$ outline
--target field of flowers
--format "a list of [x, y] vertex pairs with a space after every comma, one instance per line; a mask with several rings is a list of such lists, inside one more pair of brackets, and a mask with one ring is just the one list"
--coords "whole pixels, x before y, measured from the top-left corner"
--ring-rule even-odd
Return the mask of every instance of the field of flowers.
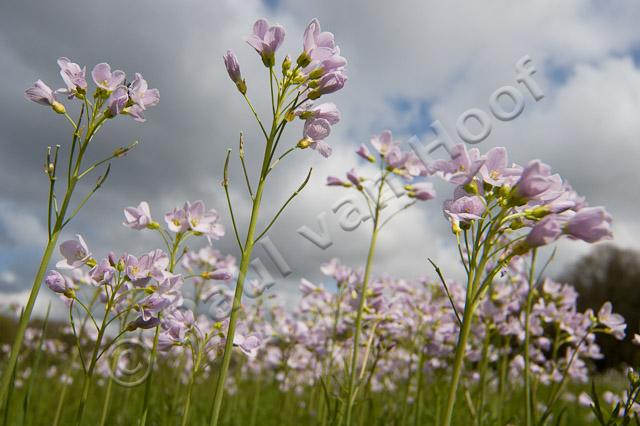
[[[571, 285], [553, 280], [544, 273], [552, 257], [538, 252], [563, 238], [593, 243], [611, 238], [611, 217], [603, 207], [592, 207], [550, 166], [535, 158], [523, 166], [510, 162], [505, 147], [492, 148], [485, 153], [462, 144], [445, 147], [450, 158], [428, 161], [418, 152], [405, 147], [386, 129], [355, 151], [353, 159], [367, 166], [325, 179], [332, 191], [354, 191], [368, 206], [369, 246], [363, 248], [361, 265], [346, 265], [338, 259], [317, 266], [326, 277], [324, 282], [301, 281], [299, 303], [284, 305], [258, 280], [247, 278], [253, 250], [309, 181], [311, 169], [296, 183], [287, 199], [267, 201], [282, 206], [272, 218], [261, 217], [262, 199], [274, 168], [285, 167], [292, 155], [314, 151], [327, 158], [333, 151], [327, 140], [341, 117], [337, 105], [323, 100], [345, 86], [347, 64], [331, 32], [323, 32], [317, 19], [310, 22], [301, 38], [302, 54], [276, 56], [285, 36], [284, 28], [258, 19], [246, 41], [258, 53], [270, 81], [271, 117], [260, 117], [249, 98], [252, 88], [242, 76], [236, 55], [230, 49], [224, 56], [224, 66], [264, 137], [262, 164], [248, 163], [242, 133], [236, 155], [229, 149], [223, 166], [227, 213], [207, 209], [203, 201], [188, 201], [163, 214], [152, 209], [153, 202], [142, 201], [124, 210], [124, 227], [157, 236], [157, 245], [140, 254], [110, 252], [106, 258], [94, 257], [91, 243], [78, 234], [75, 239], [59, 242], [60, 234], [107, 181], [111, 163], [132, 152], [137, 144], [116, 148], [110, 156], [94, 163], [86, 161], [101, 127], [129, 117], [141, 123], [160, 97], [139, 72], [130, 77], [102, 62], [90, 70], [63, 57], [57, 60], [65, 87], [56, 91], [40, 80], [25, 92], [27, 99], [48, 107], [68, 121], [71, 142], [48, 147], [44, 171], [49, 180], [48, 239], [26, 306], [13, 306], [14, 316], [3, 317], [2, 330], [0, 411], [3, 424], [240, 425], [515, 425], [638, 424], [640, 376], [630, 369], [623, 374], [593, 375], [593, 361], [602, 357], [597, 335], [627, 339], [625, 321], [608, 301], [597, 311], [577, 309], [578, 293]], [[389, 222], [426, 202], [443, 202], [443, 226], [449, 226], [464, 280], [454, 280], [431, 259], [412, 259], [425, 267], [425, 278], [414, 280], [372, 273], [379, 236]], [[33, 310], [42, 284], [66, 307], [68, 319], [34, 318]], [[233, 235], [241, 255], [239, 259], [218, 250], [215, 243], [225, 234]], [[235, 210], [230, 184], [241, 186], [251, 204], [250, 211]], [[400, 191], [404, 204], [392, 214], [387, 214], [388, 193]], [[304, 121], [302, 137], [285, 136], [288, 123]], [[450, 182], [449, 194], [436, 195], [433, 179]], [[236, 163], [244, 179], [231, 183], [228, 170]], [[79, 114], [72, 118], [62, 100], [79, 106]], [[259, 178], [253, 183], [248, 170], [259, 170]], [[60, 260], [49, 270], [54, 253]], [[83, 194], [88, 179], [96, 182]]]

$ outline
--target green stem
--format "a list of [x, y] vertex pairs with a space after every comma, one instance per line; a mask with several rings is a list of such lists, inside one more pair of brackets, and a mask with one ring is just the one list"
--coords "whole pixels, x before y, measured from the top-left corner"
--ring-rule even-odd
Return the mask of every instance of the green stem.
[[260, 378], [258, 378], [256, 382], [256, 387], [254, 397], [253, 404], [251, 408], [250, 426], [255, 426], [257, 417], [258, 410], [258, 406], [260, 397], [262, 382]]
[[265, 180], [261, 179], [257, 188], [253, 204], [249, 226], [242, 254], [240, 267], [233, 300], [231, 314], [227, 331], [223, 358], [217, 382], [210, 420], [210, 426], [216, 426], [219, 420], [225, 383], [233, 347], [233, 340], [235, 333], [236, 324], [241, 307], [241, 302], [243, 291], [243, 286], [250, 263], [251, 254], [254, 246], [254, 239], [255, 231], [259, 214], [260, 205], [264, 189]]
[[534, 273], [537, 250], [533, 249], [531, 257], [531, 266], [529, 278], [529, 287], [527, 297], [525, 315], [525, 331], [524, 354], [525, 393], [524, 400], [525, 408], [525, 426], [531, 426], [533, 423], [533, 414], [531, 386], [530, 357], [530, 318], [532, 309], [534, 292]]
[[111, 400], [112, 391], [113, 383], [113, 379], [111, 376], [108, 381], [106, 393], [103, 404], [101, 417], [100, 426], [104, 426], [106, 423], [108, 413]]
[[108, 319], [108, 315], [111, 310], [114, 296], [116, 291], [114, 290], [111, 296], [110, 300], [108, 300], [105, 310], [105, 314], [100, 328], [98, 334], [94, 347], [89, 368], [85, 375], [78, 413], [77, 412], [76, 423], [78, 425], [82, 424], [82, 420], [92, 383], [93, 375], [97, 364], [100, 347], [106, 330], [106, 326]]
[[359, 341], [361, 332], [363, 311], [366, 301], [366, 292], [371, 270], [372, 262], [374, 257], [377, 238], [378, 234], [377, 223], [377, 218], [379, 211], [379, 205], [376, 208], [376, 216], [374, 224], [374, 228], [371, 239], [366, 263], [365, 270], [356, 318], [353, 344], [353, 348], [350, 366], [350, 374], [348, 384], [346, 407], [346, 424], [350, 426], [353, 409], [353, 395], [355, 387], [359, 346]]
[[142, 426], [146, 425], [148, 414], [148, 410], [151, 391], [152, 378], [153, 374], [153, 369], [156, 357], [158, 340], [160, 331], [160, 326], [159, 323], [156, 327], [154, 339], [151, 353], [149, 370], [149, 374], [146, 380], [143, 407], [142, 416], [140, 421], [140, 425]]
[[[469, 300], [465, 304], [461, 329], [457, 345], [450, 385], [446, 409], [443, 424], [447, 426], [451, 425], [459, 380], [461, 375], [468, 337], [470, 333], [473, 314], [472, 305]], [[470, 286], [467, 286], [467, 293], [468, 297], [471, 290]]]
[[55, 416], [53, 422], [52, 421], [53, 426], [58, 426], [61, 416], [64, 402], [67, 390], [67, 389], [69, 385], [66, 382], [62, 384], [62, 390], [61, 390], [56, 410]]
[[486, 388], [486, 377], [488, 368], [489, 358], [489, 350], [491, 334], [490, 331], [489, 324], [486, 325], [485, 337], [483, 343], [482, 355], [480, 367], [480, 379], [479, 383], [480, 387], [480, 390], [477, 407], [476, 408], [478, 424], [480, 426], [482, 425], [484, 405]]
[[196, 375], [198, 371], [200, 364], [202, 355], [202, 351], [199, 347], [198, 351], [197, 358], [193, 367], [192, 366], [192, 370], [189, 381], [188, 386], [185, 404], [182, 417], [181, 425], [184, 426], [188, 425], [188, 420], [191, 402], [192, 392], [195, 380]]
[[58, 239], [60, 231], [54, 231], [45, 249], [37, 272], [35, 277], [28, 301], [21, 316], [16, 333], [9, 358], [4, 367], [2, 377], [2, 381], [0, 389], [0, 403], [4, 402], [12, 379], [12, 375], [17, 363], [19, 352], [23, 343], [26, 330], [43, 280], [50, 260]]
[[422, 418], [422, 385], [424, 373], [424, 361], [425, 363], [424, 354], [424, 348], [421, 346], [419, 346], [420, 353], [420, 357], [418, 360], [418, 389], [416, 392], [416, 414], [413, 422], [415, 426], [419, 425]]
[[498, 424], [503, 425], [502, 418], [503, 420], [505, 392], [507, 383], [508, 355], [509, 341], [509, 337], [504, 338], [505, 343], [503, 347], [503, 352], [501, 355], [499, 371], [498, 402], [497, 408], [498, 414], [497, 412]]

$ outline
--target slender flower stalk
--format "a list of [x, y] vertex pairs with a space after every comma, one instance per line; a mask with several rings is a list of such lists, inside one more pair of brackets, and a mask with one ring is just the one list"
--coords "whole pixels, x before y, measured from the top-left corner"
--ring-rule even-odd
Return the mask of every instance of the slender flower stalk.
[[[356, 386], [356, 377], [358, 366], [358, 356], [362, 323], [362, 318], [367, 296], [367, 287], [369, 280], [375, 252], [379, 229], [380, 207], [380, 200], [382, 189], [380, 188], [374, 209], [373, 224], [373, 228], [368, 251], [364, 274], [360, 291], [358, 308], [356, 312], [355, 328], [353, 340], [353, 346], [350, 363], [349, 374], [347, 385], [347, 392], [346, 409], [345, 424], [350, 425], [353, 413], [354, 398], [354, 394]], [[384, 186], [384, 176], [381, 180], [380, 187]]]
[[[414, 183], [416, 177], [425, 176], [427, 172], [412, 152], [401, 151], [399, 142], [393, 140], [391, 131], [387, 130], [381, 134], [372, 137], [371, 144], [378, 153], [379, 158], [374, 157], [366, 146], [362, 145], [355, 153], [363, 159], [370, 163], [376, 163], [379, 167], [379, 176], [372, 180], [362, 176], [354, 169], [347, 172], [345, 181], [333, 176], [327, 177], [327, 185], [356, 189], [364, 198], [372, 220], [372, 232], [360, 288], [355, 289], [359, 294], [358, 305], [355, 314], [355, 325], [353, 337], [353, 345], [349, 365], [343, 418], [347, 425], [351, 424], [356, 397], [363, 378], [370, 347], [370, 340], [366, 355], [363, 361], [362, 372], [359, 379], [357, 374], [359, 357], [360, 338], [363, 326], [363, 315], [368, 295], [368, 289], [378, 236], [381, 229], [395, 216], [415, 204], [417, 200], [426, 201], [435, 197], [435, 190], [430, 182]], [[392, 192], [405, 203], [392, 213], [383, 218], [382, 213], [389, 200], [384, 198], [386, 192]], [[398, 194], [389, 181], [395, 176], [401, 176], [405, 182], [404, 188], [405, 192]], [[376, 326], [372, 326], [370, 332], [374, 332]]]
[[[53, 157], [49, 146], [44, 169], [49, 181], [48, 211], [47, 215], [48, 231], [48, 240], [39, 264], [27, 302], [17, 328], [9, 359], [5, 367], [0, 385], [0, 402], [4, 401], [11, 379], [11, 373], [16, 365], [26, 329], [31, 317], [40, 288], [59, 236], [62, 231], [106, 180], [110, 170], [110, 161], [127, 153], [135, 144], [117, 149], [109, 157], [97, 162], [83, 170], [83, 159], [94, 137], [105, 122], [119, 114], [127, 114], [138, 121], [144, 121], [142, 114], [137, 112], [142, 107], [156, 105], [159, 100], [159, 92], [155, 89], [150, 90], [153, 99], [148, 97], [135, 101], [129, 98], [130, 88], [121, 85], [124, 80], [124, 72], [115, 70], [113, 79], [108, 64], [98, 64], [94, 69], [94, 79], [98, 88], [93, 97], [93, 104], [87, 99], [85, 73], [77, 64], [72, 63], [66, 58], [60, 58], [59, 63], [67, 88], [60, 90], [81, 103], [81, 111], [76, 122], [69, 117], [64, 106], [55, 99], [55, 93], [40, 81], [26, 91], [26, 98], [37, 103], [51, 106], [56, 113], [63, 114], [68, 119], [73, 129], [68, 160], [65, 191], [60, 206], [54, 189], [60, 177], [58, 173], [58, 152], [60, 147], [56, 145]], [[75, 208], [71, 206], [72, 198], [78, 183], [91, 172], [103, 164], [107, 164], [102, 176], [98, 178], [92, 190], [82, 198]], [[114, 100], [112, 93], [118, 85], [122, 94], [118, 110], [113, 110]], [[109, 75], [103, 75], [104, 67], [109, 68]], [[107, 81], [115, 86], [101, 87]], [[142, 82], [142, 76], [137, 75]], [[97, 75], [101, 80], [96, 80]]]
[[[318, 20], [313, 20], [305, 33], [305, 53], [293, 69], [288, 55], [282, 63], [282, 77], [278, 78], [274, 69], [276, 51], [283, 42], [285, 31], [280, 25], [270, 26], [266, 20], [262, 19], [254, 23], [253, 32], [246, 40], [260, 56], [269, 73], [272, 117], [269, 133], [249, 99], [245, 80], [241, 78], [240, 67], [234, 53], [229, 50], [223, 59], [230, 77], [246, 101], [265, 138], [265, 146], [257, 185], [254, 191], [248, 178], [244, 156], [244, 142], [241, 135], [240, 157], [245, 180], [252, 204], [248, 227], [243, 243], [240, 237], [228, 189], [229, 150], [225, 159], [223, 185], [241, 257], [240, 265], [227, 328], [225, 335], [225, 345], [212, 404], [209, 423], [214, 426], [219, 422], [225, 386], [233, 348], [235, 344], [237, 322], [242, 308], [242, 296], [254, 246], [269, 230], [292, 200], [308, 184], [311, 170], [298, 188], [286, 201], [262, 232], [256, 231], [268, 175], [286, 155], [296, 149], [312, 148], [326, 157], [331, 154], [331, 147], [324, 141], [330, 132], [330, 126], [338, 122], [339, 114], [334, 106], [329, 118], [321, 118], [322, 113], [315, 110], [311, 101], [341, 88], [346, 80], [344, 73], [345, 60], [339, 54], [339, 48], [335, 45], [332, 33], [323, 33], [323, 48], [314, 53], [313, 48], [318, 35], [311, 33]], [[285, 127], [297, 116], [305, 121], [303, 138], [294, 146], [285, 151], [277, 160], [273, 161]], [[339, 74], [341, 81], [330, 89], [326, 89], [320, 78], [329, 73]], [[323, 67], [326, 61], [331, 58], [335, 59], [331, 66]]]
[[[461, 377], [470, 333], [477, 309], [489, 290], [497, 273], [509, 266], [512, 260], [544, 245], [552, 243], [564, 235], [590, 242], [611, 238], [611, 217], [601, 208], [584, 208], [584, 202], [560, 176], [551, 173], [551, 168], [537, 160], [531, 161], [526, 167], [508, 166], [506, 150], [502, 148], [494, 148], [482, 156], [476, 148], [467, 152], [465, 145], [457, 145], [453, 150], [451, 160], [438, 160], [429, 166], [429, 172], [458, 185], [451, 200], [445, 201], [443, 210], [457, 239], [461, 260], [467, 274], [467, 282], [464, 307], [453, 366], [443, 424], [448, 426], [452, 423], [459, 382]], [[531, 424], [533, 415], [531, 405], [530, 384], [527, 380], [526, 397], [527, 401], [525, 413], [528, 419], [526, 424]], [[529, 375], [529, 364], [525, 358], [526, 370], [525, 377]], [[525, 354], [528, 359], [528, 346], [528, 340], [525, 344]], [[464, 233], [464, 248], [459, 240]], [[534, 280], [532, 268], [530, 280]], [[527, 314], [525, 322], [530, 322]]]
[[531, 378], [530, 353], [530, 348], [531, 332], [530, 334], [531, 323], [530, 319], [534, 296], [534, 289], [535, 279], [534, 275], [537, 252], [535, 248], [531, 253], [531, 267], [529, 275], [529, 285], [525, 310], [525, 330], [524, 353], [524, 362], [525, 390], [524, 394], [525, 416], [525, 425], [530, 426], [534, 424], [533, 403]]

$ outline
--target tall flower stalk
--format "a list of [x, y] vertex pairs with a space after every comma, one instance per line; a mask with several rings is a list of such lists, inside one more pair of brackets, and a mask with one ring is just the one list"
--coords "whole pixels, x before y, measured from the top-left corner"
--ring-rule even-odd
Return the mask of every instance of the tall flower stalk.
[[[611, 237], [611, 218], [602, 207], [587, 207], [584, 201], [559, 175], [551, 173], [551, 168], [537, 160], [532, 161], [525, 167], [508, 164], [506, 150], [500, 147], [491, 149], [486, 155], [481, 155], [477, 149], [467, 151], [464, 145], [458, 145], [453, 148], [451, 160], [438, 160], [429, 165], [429, 172], [458, 185], [454, 192], [454, 198], [446, 201], [443, 210], [456, 236], [459, 254], [467, 275], [464, 309], [461, 316], [456, 312], [460, 325], [443, 424], [449, 426], [452, 422], [458, 387], [462, 375], [467, 345], [477, 309], [489, 290], [496, 275], [507, 267], [513, 259], [552, 243], [564, 235], [591, 243]], [[530, 398], [530, 382], [526, 379], [526, 424], [531, 424], [533, 416]], [[533, 287], [533, 261], [529, 279], [529, 287]], [[527, 314], [524, 327], [528, 329], [529, 316]], [[528, 359], [524, 363], [528, 369]], [[525, 356], [529, 354], [527, 346]]]
[[[253, 32], [246, 40], [260, 56], [269, 73], [272, 117], [268, 132], [247, 95], [247, 85], [241, 74], [237, 59], [231, 50], [224, 55], [224, 62], [230, 77], [244, 98], [257, 121], [265, 140], [264, 151], [257, 185], [254, 193], [247, 171], [244, 156], [244, 147], [242, 137], [239, 151], [244, 177], [252, 204], [248, 227], [243, 244], [238, 230], [229, 192], [228, 168], [231, 149], [226, 154], [223, 184], [241, 257], [240, 265], [226, 334], [226, 340], [210, 414], [210, 424], [215, 426], [219, 423], [224, 390], [236, 334], [236, 327], [242, 304], [243, 289], [254, 246], [268, 231], [292, 200], [307, 184], [311, 174], [311, 169], [304, 180], [278, 211], [263, 231], [258, 234], [257, 227], [262, 200], [268, 176], [285, 157], [297, 149], [313, 148], [327, 158], [331, 153], [331, 147], [323, 140], [329, 135], [332, 125], [339, 121], [340, 115], [334, 104], [328, 103], [313, 106], [312, 101], [342, 88], [346, 80], [344, 69], [346, 61], [340, 54], [340, 49], [335, 44], [333, 34], [321, 31], [319, 22], [314, 18], [305, 30], [303, 49], [294, 66], [288, 55], [283, 59], [280, 78], [276, 75], [275, 66], [276, 60], [275, 53], [284, 39], [284, 28], [279, 25], [270, 26], [263, 18], [254, 24]], [[305, 121], [303, 137], [296, 145], [290, 147], [275, 159], [277, 149], [286, 125], [297, 116]]]
[[[36, 273], [27, 303], [19, 322], [8, 362], [4, 367], [0, 389], [0, 402], [4, 401], [25, 335], [47, 268], [61, 232], [78, 213], [91, 197], [105, 182], [109, 174], [111, 160], [122, 157], [138, 143], [116, 149], [111, 155], [85, 168], [83, 162], [88, 149], [94, 138], [105, 122], [119, 115], [125, 114], [140, 122], [145, 121], [144, 112], [147, 107], [156, 105], [159, 101], [159, 93], [157, 89], [148, 89], [147, 83], [140, 74], [136, 73], [133, 81], [125, 86], [125, 72], [118, 70], [113, 71], [107, 63], [96, 64], [91, 73], [96, 89], [91, 99], [87, 92], [86, 67], [82, 67], [63, 57], [58, 60], [61, 76], [67, 87], [54, 91], [40, 80], [25, 92], [26, 98], [42, 105], [49, 106], [57, 113], [64, 116], [72, 126], [72, 135], [67, 162], [66, 173], [59, 173], [59, 159], [60, 145], [48, 147], [44, 169], [49, 181], [47, 216], [48, 239]], [[76, 187], [81, 180], [103, 166], [103, 174], [98, 177], [92, 189], [73, 208], [72, 200]], [[57, 100], [58, 94], [63, 94], [79, 103], [80, 111], [76, 120], [69, 115], [64, 105]], [[66, 179], [64, 195], [60, 200], [56, 194], [56, 186], [62, 179]]]
[[[355, 316], [355, 326], [353, 338], [353, 346], [350, 359], [347, 382], [345, 413], [344, 419], [347, 425], [351, 424], [355, 399], [363, 378], [368, 357], [370, 350], [366, 351], [361, 374], [358, 378], [359, 347], [363, 324], [363, 314], [365, 310], [371, 271], [379, 232], [393, 217], [415, 204], [417, 200], [425, 201], [434, 198], [436, 194], [432, 184], [428, 182], [413, 182], [418, 177], [427, 175], [427, 171], [414, 153], [401, 150], [399, 142], [393, 140], [391, 131], [387, 130], [371, 139], [371, 144], [377, 153], [379, 158], [373, 155], [366, 145], [362, 144], [356, 152], [360, 157], [370, 163], [378, 163], [378, 178], [372, 180], [362, 176], [353, 169], [346, 173], [346, 180], [331, 176], [327, 180], [327, 185], [353, 188], [363, 195], [372, 221], [372, 231], [361, 286], [358, 290], [359, 298]], [[388, 206], [390, 193], [406, 202], [384, 218], [382, 210]], [[396, 189], [390, 181], [394, 176], [401, 176], [405, 182], [403, 190]]]

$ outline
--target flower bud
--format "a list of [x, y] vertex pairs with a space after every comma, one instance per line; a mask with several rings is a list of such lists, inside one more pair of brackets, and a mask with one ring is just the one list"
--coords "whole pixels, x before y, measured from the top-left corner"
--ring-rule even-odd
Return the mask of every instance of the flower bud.
[[66, 111], [64, 105], [56, 101], [54, 101], [51, 106], [54, 111], [59, 114], [64, 114]]
[[292, 81], [296, 84], [301, 84], [308, 80], [307, 79], [308, 77], [299, 70], [296, 70]]
[[159, 229], [160, 227], [159, 223], [155, 221], [152, 221], [148, 226], [147, 224], [147, 228], [153, 230]]
[[305, 68], [307, 66], [311, 63], [311, 58], [309, 54], [307, 52], [303, 51], [299, 56], [297, 59], [297, 63], [301, 68]]
[[551, 208], [550, 210], [549, 206], [543, 205], [545, 206], [538, 206], [531, 209], [526, 209], [524, 213], [525, 213], [525, 216], [529, 219], [535, 220], [536, 219], [540, 219], [546, 216], [551, 213]]
[[298, 142], [297, 147], [301, 149], [305, 149], [309, 147], [311, 142], [309, 139], [305, 138], [303, 138]]
[[473, 180], [464, 186], [465, 191], [470, 194], [474, 195], [478, 195], [479, 193], [478, 184], [477, 182], [474, 178]]
[[262, 61], [265, 66], [265, 67], [270, 68], [274, 66], [275, 64], [275, 57], [274, 53], [267, 53], [263, 52], [261, 56], [262, 57]]
[[627, 375], [629, 382], [631, 383], [634, 388], [640, 386], [640, 376], [637, 372], [632, 369], [634, 368], [629, 368]]
[[291, 66], [291, 59], [289, 55], [286, 55], [286, 56], [283, 61], [282, 66], [282, 71], [283, 75], [286, 75]]
[[499, 192], [499, 196], [505, 198], [509, 197], [509, 196], [511, 192], [511, 186], [507, 184], [506, 184], [501, 187], [500, 188]]
[[245, 79], [239, 80], [241, 81], [236, 82], [236, 86], [239, 92], [244, 95], [247, 91], [247, 87]]
[[288, 110], [285, 116], [285, 119], [289, 122], [293, 121], [295, 118], [295, 111], [292, 109]]
[[319, 67], [313, 70], [308, 74], [308, 78], [312, 80], [318, 79], [319, 78], [324, 74], [324, 70], [321, 68]]

